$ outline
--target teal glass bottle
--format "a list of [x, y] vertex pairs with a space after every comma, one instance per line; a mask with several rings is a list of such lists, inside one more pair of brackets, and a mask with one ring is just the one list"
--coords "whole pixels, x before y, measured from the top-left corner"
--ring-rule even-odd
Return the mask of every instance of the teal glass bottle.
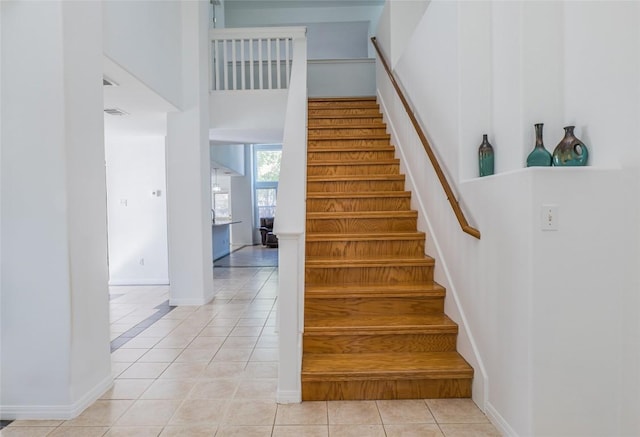
[[552, 166], [552, 156], [550, 152], [545, 149], [543, 142], [543, 123], [534, 124], [535, 128], [535, 136], [536, 134], [535, 146], [533, 150], [527, 158], [527, 167], [540, 166]]
[[586, 166], [588, 159], [588, 151], [586, 146], [582, 141], [575, 137], [574, 133], [573, 133], [575, 126], [568, 126], [563, 128], [565, 129], [565, 136], [557, 146], [553, 153], [553, 166]]
[[482, 176], [494, 175], [494, 153], [492, 145], [489, 143], [487, 134], [483, 134], [483, 140], [479, 148], [478, 155], [479, 153], [479, 175]]

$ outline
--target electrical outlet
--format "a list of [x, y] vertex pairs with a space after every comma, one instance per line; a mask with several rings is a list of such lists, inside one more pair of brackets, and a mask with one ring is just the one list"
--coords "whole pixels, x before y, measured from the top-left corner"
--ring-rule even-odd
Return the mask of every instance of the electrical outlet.
[[559, 216], [558, 207], [559, 206], [555, 205], [546, 204], [541, 206], [541, 230], [546, 231], [555, 231], [559, 230]]

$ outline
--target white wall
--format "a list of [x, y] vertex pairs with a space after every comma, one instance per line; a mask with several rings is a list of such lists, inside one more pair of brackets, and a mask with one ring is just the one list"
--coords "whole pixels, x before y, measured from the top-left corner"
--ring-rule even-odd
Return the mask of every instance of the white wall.
[[[438, 257], [436, 278], [448, 288], [447, 310], [462, 327], [458, 347], [475, 367], [474, 399], [506, 435], [636, 435], [640, 432], [639, 403], [640, 344], [638, 275], [640, 236], [637, 222], [640, 193], [638, 179], [640, 150], [631, 128], [640, 116], [638, 63], [640, 59], [639, 4], [629, 2], [431, 2], [397, 64], [396, 70], [471, 222], [480, 229], [483, 238], [478, 241], [462, 233], [425, 156], [379, 67], [379, 94], [392, 124], [392, 133], [416, 196], [415, 207], [427, 213], [420, 226], [429, 231], [427, 252]], [[545, 144], [550, 152], [563, 136], [562, 126], [575, 123], [577, 135], [589, 146], [591, 167], [584, 169], [524, 169], [524, 162], [534, 143], [533, 123], [545, 122]], [[477, 179], [477, 149], [483, 133], [488, 133], [496, 152], [496, 176]], [[560, 229], [554, 233], [540, 231], [540, 207], [546, 203], [558, 204]], [[575, 28], [592, 29], [586, 39], [575, 34]]]
[[372, 59], [359, 59], [355, 60], [308, 61], [308, 97], [358, 96], [371, 96], [375, 95], [375, 61]]
[[[374, 5], [364, 6], [342, 6], [336, 7], [335, 5], [319, 6], [317, 2], [312, 6], [304, 6], [297, 4], [290, 7], [283, 7], [281, 3], [274, 5], [264, 2], [261, 6], [254, 2], [228, 2], [225, 6], [225, 21], [226, 27], [250, 27], [273, 26], [305, 25], [315, 23], [335, 23], [365, 21], [369, 23], [367, 39], [368, 56], [373, 57], [373, 49], [368, 43], [369, 37], [374, 35], [378, 24], [378, 20], [383, 7]], [[313, 52], [309, 51], [309, 58], [314, 59]], [[310, 34], [309, 45], [314, 45]], [[354, 44], [362, 44], [361, 40]], [[321, 33], [316, 36], [322, 37]]]
[[231, 226], [231, 243], [234, 245], [251, 245], [259, 243], [259, 234], [256, 230], [253, 220], [254, 215], [253, 202], [252, 169], [253, 164], [252, 149], [248, 144], [244, 149], [245, 165], [244, 176], [238, 176], [230, 178], [230, 184], [232, 196], [231, 203], [233, 219], [242, 222]]
[[101, 395], [112, 382], [110, 366], [106, 242], [106, 219], [102, 95], [102, 62], [101, 7], [97, 2], [1, 2], [2, 25], [2, 110], [1, 253], [1, 289], [0, 410], [3, 418], [73, 418]]
[[[211, 145], [211, 163], [212, 168], [222, 166], [238, 175], [245, 175], [245, 159], [244, 152], [246, 147], [242, 144], [230, 144], [228, 145]], [[219, 172], [219, 176], [223, 174], [220, 170]]]
[[111, 285], [154, 284], [168, 284], [167, 226], [166, 205], [165, 150], [165, 137], [138, 137], [112, 138], [106, 137], [106, 158], [107, 196], [109, 251], [109, 281]]
[[181, 2], [174, 0], [157, 1], [149, 0], [129, 1], [107, 0], [102, 2], [103, 8], [104, 53], [117, 63], [175, 106], [182, 107], [181, 73]]

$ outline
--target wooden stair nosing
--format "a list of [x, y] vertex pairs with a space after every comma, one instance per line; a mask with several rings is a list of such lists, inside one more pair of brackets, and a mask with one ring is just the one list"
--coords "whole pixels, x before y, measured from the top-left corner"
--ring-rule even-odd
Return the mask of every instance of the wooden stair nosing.
[[360, 129], [366, 129], [377, 130], [386, 129], [386, 124], [382, 122], [375, 124], [346, 124], [324, 125], [308, 125], [307, 127], [309, 131], [337, 130]]
[[334, 153], [338, 152], [343, 153], [351, 153], [374, 152], [395, 152], [395, 147], [391, 145], [379, 145], [375, 147], [370, 149], [364, 149], [361, 147], [353, 147], [355, 146], [339, 148], [341, 149], [326, 147], [317, 147], [317, 146], [307, 149], [308, 154], [311, 153]]
[[406, 210], [404, 211], [393, 211], [390, 215], [390, 211], [363, 211], [341, 212], [307, 212], [307, 220], [332, 220], [345, 218], [346, 219], [380, 218], [384, 218], [393, 219], [394, 217], [401, 218], [416, 218], [418, 214], [416, 210]]
[[341, 241], [386, 241], [399, 240], [406, 241], [423, 240], [427, 235], [423, 232], [405, 232], [401, 231], [395, 232], [386, 232], [354, 233], [306, 233], [306, 242], [318, 242]]
[[307, 193], [307, 199], [353, 199], [376, 198], [411, 198], [411, 192], [407, 191], [377, 191], [375, 192], [350, 192], [346, 193], [338, 192], [311, 192]]
[[445, 288], [434, 282], [433, 283], [403, 284], [356, 284], [329, 286], [325, 284], [306, 284], [305, 289], [305, 299], [333, 299], [347, 296], [356, 298], [367, 297], [375, 298], [380, 297], [444, 297], [446, 293]]
[[308, 353], [303, 356], [302, 369], [302, 381], [353, 380], [365, 380], [386, 379], [390, 380], [409, 379], [434, 379], [457, 378], [469, 379], [473, 377], [473, 368], [456, 352], [423, 352], [415, 353], [409, 352], [401, 353], [396, 352], [392, 353], [368, 353], [358, 354], [358, 359], [353, 358], [353, 354], [318, 354]]
[[366, 96], [346, 96], [312, 97], [308, 98], [308, 102], [333, 102], [356, 101], [377, 101], [377, 96], [368, 95]]
[[309, 175], [307, 178], [307, 182], [350, 182], [354, 181], [358, 182], [363, 181], [383, 181], [404, 182], [406, 178], [404, 174], [353, 174], [351, 175], [337, 175], [333, 176], [321, 175]]
[[308, 161], [306, 166], [310, 167], [337, 166], [347, 166], [351, 167], [356, 166], [373, 166], [371, 165], [380, 166], [396, 166], [400, 163], [399, 159], [396, 158], [392, 159], [383, 159], [367, 161], [368, 160], [318, 160]]
[[373, 114], [347, 114], [349, 113], [341, 114], [308, 114], [308, 120], [329, 120], [360, 119], [364, 119], [368, 118], [373, 119], [380, 120], [381, 123], [384, 123], [382, 114], [378, 112], [379, 113]]
[[377, 258], [373, 257], [369, 258], [346, 259], [307, 257], [306, 264], [306, 268], [321, 269], [348, 268], [359, 268], [366, 267], [371, 268], [416, 267], [432, 267], [434, 264], [434, 259], [428, 256], [424, 256], [413, 258], [405, 257], [399, 258]]
[[308, 135], [308, 141], [325, 141], [348, 140], [374, 140], [378, 139], [385, 140], [390, 140], [390, 134], [363, 134], [361, 135], [351, 135], [335, 136], [331, 135], [327, 136], [326, 135], [322, 136], [320, 135], [315, 136]]

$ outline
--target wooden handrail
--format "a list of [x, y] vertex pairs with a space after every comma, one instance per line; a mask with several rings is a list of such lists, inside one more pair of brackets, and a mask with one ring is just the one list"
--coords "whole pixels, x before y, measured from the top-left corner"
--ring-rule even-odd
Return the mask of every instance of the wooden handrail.
[[454, 194], [452, 189], [445, 176], [435, 154], [413, 112], [410, 107], [408, 102], [400, 88], [377, 42], [376, 37], [372, 37], [371, 41], [378, 54], [379, 58], [383, 65], [385, 70], [403, 105], [405, 110], [411, 121], [429, 158], [441, 184], [447, 196], [447, 198], [460, 225], [462, 230], [466, 233], [480, 240], [480, 231], [470, 226]]

